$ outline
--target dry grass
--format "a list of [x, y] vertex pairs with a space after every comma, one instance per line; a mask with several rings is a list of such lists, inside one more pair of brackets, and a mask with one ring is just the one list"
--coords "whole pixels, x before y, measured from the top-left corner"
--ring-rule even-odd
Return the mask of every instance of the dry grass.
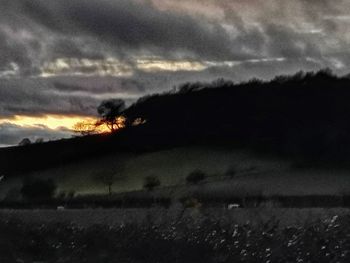
[[[172, 211], [151, 210], [147, 211], [84, 210], [80, 211], [1, 211], [0, 224], [0, 262], [114, 262], [144, 262], [189, 262], [217, 263], [232, 262], [350, 262], [350, 229], [348, 211], [340, 210], [300, 210], [298, 215], [297, 210], [249, 210], [221, 211], [190, 209], [180, 219], [169, 215]], [[280, 222], [293, 214], [303, 222]], [[118, 213], [124, 213], [124, 222], [115, 218]], [[73, 215], [77, 221], [69, 222]], [[88, 217], [89, 224], [86, 224], [84, 217]], [[108, 219], [104, 218], [108, 214], [112, 216]], [[130, 219], [130, 214], [136, 217]], [[141, 221], [139, 215], [143, 216]], [[161, 216], [163, 220], [158, 220]]]

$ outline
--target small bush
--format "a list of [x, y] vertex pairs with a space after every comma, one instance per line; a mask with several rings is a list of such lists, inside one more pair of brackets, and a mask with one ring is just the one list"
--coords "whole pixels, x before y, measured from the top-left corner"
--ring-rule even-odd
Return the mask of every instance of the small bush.
[[57, 187], [53, 180], [51, 179], [28, 179], [24, 181], [21, 191], [21, 193], [24, 198], [31, 199], [51, 199], [54, 195]]
[[67, 194], [65, 191], [61, 191], [57, 194], [57, 198], [60, 199], [61, 199], [61, 200], [66, 198]]
[[32, 143], [30, 139], [29, 138], [25, 138], [21, 140], [18, 145], [21, 146], [25, 146], [33, 144]]
[[161, 185], [159, 184], [161, 184], [159, 179], [155, 176], [147, 176], [144, 181], [144, 182], [143, 186], [145, 190], [151, 191], [155, 188], [159, 186]]
[[182, 201], [183, 207], [188, 208], [200, 208], [202, 205], [200, 201], [198, 199], [194, 198], [187, 198], [183, 200]]
[[74, 198], [76, 194], [74, 190], [72, 190], [67, 193], [67, 198], [69, 199], [73, 199]]
[[186, 179], [187, 183], [192, 184], [197, 184], [202, 181], [206, 178], [206, 174], [202, 171], [200, 170], [196, 170], [192, 172], [186, 177]]

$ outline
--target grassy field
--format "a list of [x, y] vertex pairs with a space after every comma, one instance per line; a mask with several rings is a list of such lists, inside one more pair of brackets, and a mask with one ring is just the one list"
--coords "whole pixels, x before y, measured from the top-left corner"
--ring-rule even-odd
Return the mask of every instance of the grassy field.
[[[88, 160], [72, 164], [67, 164], [57, 167], [22, 175], [18, 177], [6, 178], [0, 184], [0, 199], [6, 196], [9, 190], [20, 189], [22, 179], [29, 176], [41, 178], [53, 178], [58, 186], [58, 192], [62, 191], [66, 192], [73, 191], [79, 194], [106, 194], [108, 187], [94, 178], [102, 174], [115, 174], [114, 182], [112, 188], [114, 193], [137, 190], [142, 189], [144, 178], [151, 175], [158, 177], [162, 186], [177, 185], [184, 185], [186, 176], [191, 172], [197, 169], [203, 170], [210, 178], [209, 183], [201, 186], [202, 192], [217, 192], [229, 194], [235, 192], [269, 195], [314, 195], [342, 195], [350, 193], [350, 185], [349, 172], [344, 170], [310, 170], [293, 168], [293, 164], [286, 161], [265, 158], [242, 151], [233, 150], [223, 147], [210, 147], [192, 146], [194, 147], [178, 148], [140, 154], [118, 154], [92, 160]], [[235, 176], [231, 179], [224, 176], [229, 169], [237, 170]], [[180, 187], [179, 191], [186, 191], [186, 187]]]
[[205, 210], [189, 209], [179, 218], [174, 217], [174, 211], [153, 210], [97, 210], [47, 211], [43, 210], [31, 211], [0, 211], [0, 262], [162, 262], [207, 262], [213, 263], [236, 262], [350, 262], [350, 230], [348, 210], [344, 209], [327, 210], [323, 209], [273, 209], [261, 210], [239, 209], [231, 211], [223, 210]]
[[58, 211], [53, 209], [19, 210], [15, 209], [6, 209], [0, 210], [0, 218], [5, 220], [18, 219], [29, 224], [38, 223], [71, 223], [83, 227], [88, 227], [96, 224], [115, 227], [122, 224], [131, 223], [137, 225], [148, 224], [157, 225], [168, 224], [177, 219], [189, 219], [198, 222], [209, 219], [224, 224], [243, 224], [248, 222], [254, 225], [265, 223], [273, 218], [279, 221], [280, 225], [284, 226], [291, 225], [300, 225], [326, 219], [335, 216], [344, 216], [350, 214], [350, 209], [346, 208], [334, 208], [330, 209], [318, 208], [241, 208], [229, 210], [225, 208], [190, 208], [184, 209], [180, 204], [172, 206], [168, 209], [155, 207], [151, 208], [110, 209], [67, 209], [62, 211]]
[[167, 150], [139, 154], [125, 153], [120, 153], [95, 159], [78, 162], [35, 172], [8, 179], [0, 183], [0, 198], [7, 190], [20, 185], [20, 179], [29, 176], [43, 178], [53, 178], [58, 185], [59, 190], [68, 191], [72, 190], [81, 194], [106, 193], [107, 187], [94, 179], [100, 174], [115, 174], [115, 181], [113, 185], [113, 192], [119, 192], [137, 190], [142, 188], [143, 181], [146, 176], [154, 175], [160, 178], [162, 185], [171, 185], [185, 183], [185, 177], [191, 172], [196, 169], [201, 169], [211, 176], [220, 175], [224, 174], [228, 169], [232, 167], [243, 170], [253, 167], [260, 171], [271, 170], [281, 170], [288, 166], [288, 163], [282, 163], [275, 160], [269, 160], [260, 158], [244, 152], [240, 152], [223, 147], [203, 147], [199, 146], [195, 147], [176, 148]]

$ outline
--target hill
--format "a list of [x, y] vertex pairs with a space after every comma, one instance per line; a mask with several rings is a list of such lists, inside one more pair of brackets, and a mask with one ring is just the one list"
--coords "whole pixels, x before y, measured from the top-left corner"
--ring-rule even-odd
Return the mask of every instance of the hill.
[[153, 175], [160, 177], [164, 186], [182, 183], [189, 172], [201, 168], [207, 175], [221, 177], [232, 167], [239, 170], [242, 165], [256, 168], [254, 176], [228, 181], [215, 180], [209, 184], [216, 192], [224, 189], [241, 187], [270, 194], [289, 192], [292, 194], [320, 193], [331, 194], [348, 192], [348, 179], [347, 175], [350, 153], [350, 124], [348, 120], [350, 113], [350, 80], [348, 76], [338, 77], [326, 70], [317, 72], [299, 73], [292, 76], [280, 76], [270, 81], [251, 80], [245, 83], [236, 84], [230, 81], [219, 80], [211, 83], [188, 83], [181, 86], [178, 91], [144, 97], [123, 111], [130, 124], [139, 118], [146, 122], [140, 126], [129, 126], [112, 134], [93, 135], [33, 145], [0, 149], [0, 173], [11, 179], [0, 187], [4, 190], [20, 185], [20, 181], [27, 176], [55, 178], [61, 190], [67, 191], [72, 190], [82, 193], [100, 193], [106, 190], [104, 185], [93, 180], [97, 173], [118, 173], [120, 176], [113, 185], [113, 191], [119, 192], [141, 189], [144, 176]]

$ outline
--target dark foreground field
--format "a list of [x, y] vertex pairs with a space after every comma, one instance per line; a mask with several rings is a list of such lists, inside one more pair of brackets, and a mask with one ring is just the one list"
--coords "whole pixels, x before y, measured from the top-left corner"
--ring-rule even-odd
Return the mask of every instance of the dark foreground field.
[[[128, 216], [135, 215], [136, 211], [129, 211], [126, 218], [118, 221], [118, 213], [112, 210], [78, 211], [1, 211], [0, 228], [0, 262], [135, 262], [189, 262], [193, 263], [200, 262], [350, 262], [350, 217], [346, 210], [311, 210], [281, 210], [275, 209], [247, 211], [238, 209], [233, 211], [221, 212], [214, 216], [212, 211], [189, 210], [170, 220], [154, 220], [160, 216], [155, 211], [137, 211], [144, 215], [140, 221]], [[84, 217], [89, 213], [96, 216], [100, 212], [101, 220], [94, 219], [89, 221], [97, 224], [84, 224]], [[116, 217], [115, 224], [108, 223], [113, 219], [103, 220], [109, 212]], [[67, 221], [54, 220], [55, 214], [59, 219], [60, 215], [68, 215]], [[293, 213], [294, 221], [286, 221]], [[271, 214], [269, 218], [265, 215]]]

